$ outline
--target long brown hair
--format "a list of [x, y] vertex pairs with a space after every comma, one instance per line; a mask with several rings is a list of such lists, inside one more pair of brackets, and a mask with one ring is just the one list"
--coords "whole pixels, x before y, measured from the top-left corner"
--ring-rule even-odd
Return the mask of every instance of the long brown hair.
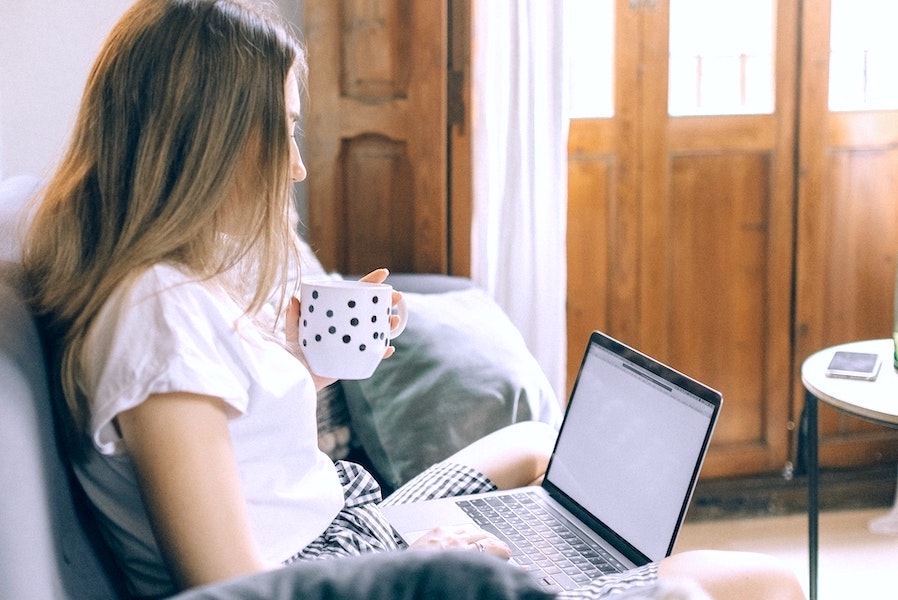
[[288, 127], [285, 103], [285, 82], [291, 69], [298, 71], [298, 81], [304, 81], [305, 58], [295, 38], [269, 15], [233, 0], [140, 0], [121, 18], [108, 37], [89, 76], [70, 146], [42, 196], [24, 246], [25, 271], [31, 288], [33, 309], [42, 317], [45, 333], [57, 352], [58, 374], [76, 439], [85, 435], [86, 406], [77, 384], [81, 350], [90, 324], [115, 288], [151, 265], [163, 262], [181, 265], [200, 278], [212, 278], [237, 269], [253, 277], [229, 276], [230, 293], [251, 313], [258, 311], [279, 287], [283, 298], [288, 266], [296, 263], [295, 232], [288, 217], [292, 207]]

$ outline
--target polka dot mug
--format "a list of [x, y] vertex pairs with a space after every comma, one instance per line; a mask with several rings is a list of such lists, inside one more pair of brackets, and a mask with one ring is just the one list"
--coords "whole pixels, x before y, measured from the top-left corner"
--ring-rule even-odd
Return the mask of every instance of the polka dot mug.
[[[313, 280], [302, 282], [300, 293], [301, 309], [299, 329], [299, 341], [307, 363], [312, 372], [319, 376], [340, 379], [365, 379], [373, 374], [391, 340], [403, 332], [407, 321], [407, 309], [403, 299], [395, 308], [391, 306], [393, 288], [389, 284], [339, 280]], [[399, 317], [399, 324], [394, 330], [390, 330], [390, 318], [393, 313]]]

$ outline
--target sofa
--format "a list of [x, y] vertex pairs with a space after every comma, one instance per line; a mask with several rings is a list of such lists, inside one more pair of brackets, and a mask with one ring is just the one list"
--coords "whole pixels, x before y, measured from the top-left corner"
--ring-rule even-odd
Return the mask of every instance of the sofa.
[[[392, 278], [396, 288], [406, 290], [411, 312], [406, 332], [397, 339], [397, 356], [386, 361], [370, 381], [337, 383], [320, 394], [319, 440], [334, 458], [356, 458], [369, 465], [388, 491], [424, 467], [491, 429], [522, 419], [538, 419], [557, 425], [560, 420], [559, 403], [517, 333], [498, 308], [468, 280], [443, 276], [411, 275]], [[115, 564], [107, 552], [57, 438], [39, 330], [22, 296], [18, 239], [27, 214], [24, 201], [37, 190], [37, 178], [19, 177], [0, 182], [0, 438], [3, 450], [0, 459], [0, 598], [121, 598], [129, 596]], [[186, 592], [180, 598], [440, 598], [537, 598], [543, 595], [526, 576], [492, 557], [468, 552], [407, 552], [309, 563]], [[434, 335], [444, 342], [428, 349], [426, 340]], [[304, 265], [304, 272], [320, 269], [320, 265]]]

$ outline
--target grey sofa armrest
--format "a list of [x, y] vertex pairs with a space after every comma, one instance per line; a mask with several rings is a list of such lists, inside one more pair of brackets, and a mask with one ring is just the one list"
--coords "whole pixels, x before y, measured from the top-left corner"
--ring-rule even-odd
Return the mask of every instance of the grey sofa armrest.
[[73, 482], [56, 438], [48, 382], [38, 330], [20, 291], [19, 266], [0, 260], [0, 416], [0, 488], [4, 489], [0, 497], [0, 598], [118, 598], [124, 590], [123, 581], [100, 539], [79, 489]]
[[428, 600], [450, 599], [507, 600], [535, 600], [553, 597], [541, 589], [529, 575], [497, 558], [488, 555], [464, 551], [402, 551], [348, 558], [327, 559], [299, 563], [280, 569], [191, 590], [178, 595], [173, 600], [263, 600], [301, 598], [305, 600], [396, 600], [424, 598]]

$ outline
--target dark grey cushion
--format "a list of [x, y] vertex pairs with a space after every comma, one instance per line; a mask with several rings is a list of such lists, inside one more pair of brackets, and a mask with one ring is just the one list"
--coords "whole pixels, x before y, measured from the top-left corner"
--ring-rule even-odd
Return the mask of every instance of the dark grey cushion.
[[174, 600], [264, 600], [295, 598], [306, 600], [389, 600], [422, 599], [534, 600], [553, 597], [538, 588], [529, 575], [492, 556], [466, 551], [405, 551], [359, 557], [321, 560], [296, 564], [285, 568], [189, 591], [176, 596]]
[[395, 354], [381, 363], [374, 375], [367, 380], [342, 382], [352, 422], [353, 433], [387, 488], [396, 488], [423, 470], [477, 439], [504, 426], [523, 420], [540, 420], [559, 427], [561, 416], [560, 405], [547, 379], [518, 331], [498, 305], [478, 287], [464, 290], [432, 294], [405, 293], [409, 314], [406, 330], [394, 340]]

